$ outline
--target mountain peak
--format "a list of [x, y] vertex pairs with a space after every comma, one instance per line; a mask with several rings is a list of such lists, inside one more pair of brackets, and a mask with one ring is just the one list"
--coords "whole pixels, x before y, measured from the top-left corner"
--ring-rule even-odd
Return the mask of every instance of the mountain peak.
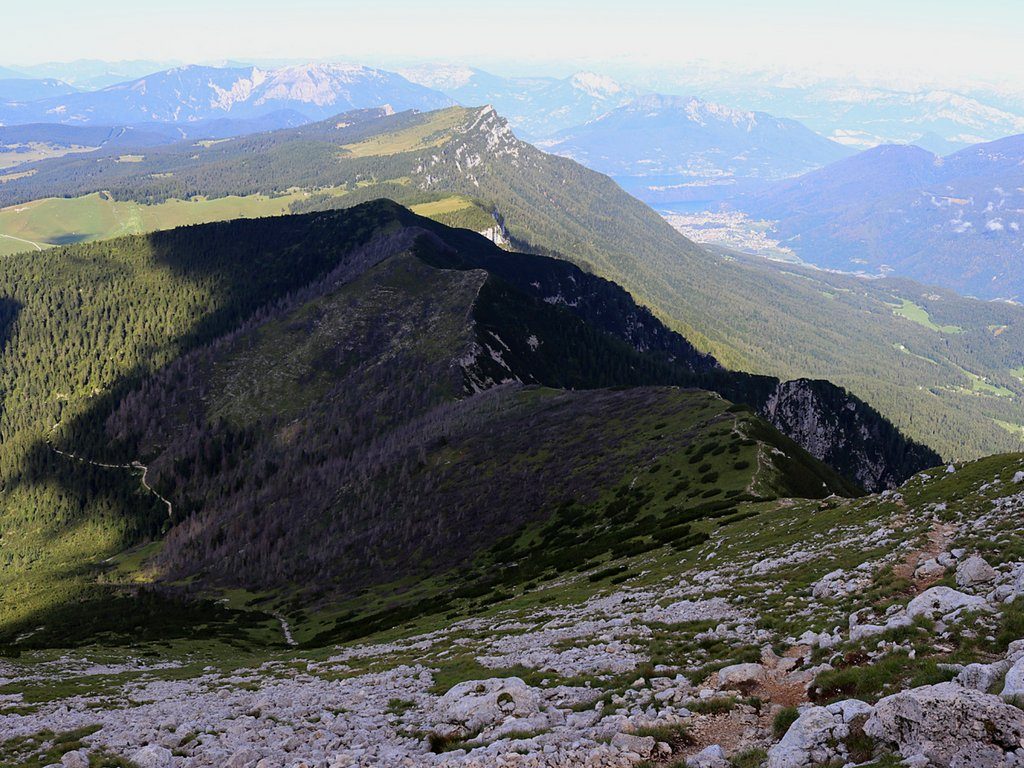
[[749, 129], [757, 125], [757, 116], [754, 112], [733, 108], [717, 103], [705, 101], [698, 98], [660, 94], [649, 94], [638, 97], [624, 108], [634, 111], [649, 111], [653, 113], [672, 112], [683, 112], [687, 119], [702, 126], [712, 123], [726, 123]]
[[427, 87], [442, 90], [453, 90], [465, 87], [480, 73], [478, 69], [461, 65], [438, 64], [440, 65], [425, 65], [397, 70], [397, 72], [411, 82]]
[[582, 71], [571, 76], [570, 81], [573, 87], [592, 97], [601, 99], [620, 94], [625, 89], [617, 81], [607, 76], [591, 72]]

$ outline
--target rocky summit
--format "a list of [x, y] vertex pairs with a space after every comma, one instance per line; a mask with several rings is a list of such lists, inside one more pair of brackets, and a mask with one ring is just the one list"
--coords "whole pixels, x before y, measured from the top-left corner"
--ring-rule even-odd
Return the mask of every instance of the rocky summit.
[[[196, 626], [195, 637], [113, 642], [113, 636], [76, 637], [71, 626], [61, 651], [34, 645], [31, 631], [6, 648], [0, 667], [0, 746], [6, 764], [50, 766], [133, 765], [142, 768], [340, 768], [352, 766], [653, 766], [805, 768], [838, 765], [995, 768], [1024, 765], [1024, 551], [1016, 531], [1024, 506], [1024, 455], [998, 457], [920, 472], [896, 490], [854, 499], [778, 499], [751, 504], [741, 516], [716, 520], [705, 543], [688, 551], [648, 552], [599, 567], [564, 572], [536, 587], [467, 613], [414, 618], [353, 642], [319, 645], [312, 640], [323, 624], [299, 613], [266, 616], [260, 630], [277, 636], [257, 647], [250, 632]], [[242, 599], [226, 593], [225, 607]]]

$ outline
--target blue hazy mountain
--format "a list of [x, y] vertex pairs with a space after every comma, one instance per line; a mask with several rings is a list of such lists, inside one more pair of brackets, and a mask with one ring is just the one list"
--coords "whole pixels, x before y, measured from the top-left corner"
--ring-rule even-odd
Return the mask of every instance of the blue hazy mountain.
[[793, 180], [777, 184], [739, 204], [750, 213], [777, 221], [777, 236], [806, 261], [828, 268], [900, 275], [980, 297], [1021, 299], [1024, 289], [1024, 134], [969, 147], [943, 158], [915, 146], [886, 145], [874, 148]]
[[592, 120], [615, 108], [627, 103], [638, 95], [638, 90], [606, 76], [588, 72], [580, 72], [564, 78], [546, 77], [502, 77], [476, 68], [444, 65], [426, 65], [401, 71], [409, 80], [442, 92], [464, 106], [492, 105], [505, 117], [518, 135], [527, 140], [547, 138], [560, 131]]
[[29, 102], [54, 97], [60, 97], [76, 93], [76, 89], [68, 84], [59, 80], [51, 79], [32, 79], [20, 77], [9, 78], [4, 77], [0, 79], [0, 103], [13, 102]]
[[852, 151], [813, 132], [799, 122], [689, 98], [649, 94], [640, 97], [585, 124], [560, 133], [549, 142], [541, 143], [547, 149], [610, 175], [643, 200], [654, 203], [716, 198], [755, 184], [796, 176], [849, 155]]
[[914, 144], [943, 155], [983, 142], [1024, 132], [1024, 96], [1013, 91], [976, 84], [949, 85], [904, 78], [894, 72], [887, 82], [867, 82], [851, 77], [836, 77], [809, 72], [780, 69], [736, 69], [706, 63], [657, 72], [627, 70], [621, 74], [642, 87], [664, 92], [692, 94], [702, 99], [742, 105], [750, 109], [796, 118], [812, 129], [840, 143], [862, 150], [885, 143]]
[[11, 124], [58, 122], [74, 124], [113, 125], [159, 122], [182, 123], [221, 118], [250, 119], [283, 110], [291, 110], [311, 119], [321, 119], [348, 109], [389, 105], [396, 110], [413, 109], [429, 110], [450, 105], [452, 100], [442, 94], [411, 82], [396, 74], [366, 67], [341, 65], [305, 65], [266, 71], [255, 67], [233, 68], [190, 66], [168, 70], [90, 92], [81, 92], [24, 103], [0, 105], [0, 122]]
[[56, 79], [72, 85], [81, 90], [96, 90], [112, 85], [140, 78], [152, 73], [178, 66], [180, 62], [145, 60], [132, 60], [110, 61], [95, 59], [79, 59], [68, 62], [56, 61], [18, 67], [20, 77], [30, 77], [40, 79]]

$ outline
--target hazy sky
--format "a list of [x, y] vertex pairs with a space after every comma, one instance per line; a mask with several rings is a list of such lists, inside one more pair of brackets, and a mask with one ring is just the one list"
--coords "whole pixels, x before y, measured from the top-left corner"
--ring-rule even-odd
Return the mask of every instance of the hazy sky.
[[128, 0], [44, 0], [39, 3], [9, 3], [2, 13], [4, 39], [0, 62], [8, 65], [80, 58], [206, 60], [229, 58], [282, 58], [390, 61], [419, 59], [456, 62], [563, 61], [572, 63], [631, 62], [647, 65], [671, 65], [699, 58], [742, 65], [790, 67], [832, 73], [961, 75], [1024, 83], [1024, 2], [1020, 0], [817, 0], [706, 0], [624, 0], [503, 0], [358, 0], [175, 0], [171, 2]]

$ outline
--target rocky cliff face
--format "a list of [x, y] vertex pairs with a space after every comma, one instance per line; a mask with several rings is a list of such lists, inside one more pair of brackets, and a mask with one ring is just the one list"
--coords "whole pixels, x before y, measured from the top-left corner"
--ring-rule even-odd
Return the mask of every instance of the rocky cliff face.
[[[870, 492], [894, 487], [916, 472], [942, 462], [934, 451], [906, 439], [891, 423], [863, 401], [827, 381], [805, 379], [783, 382], [771, 377], [729, 371], [666, 326], [617, 284], [586, 272], [567, 262], [540, 256], [507, 253], [472, 241], [458, 241], [458, 251], [436, 237], [420, 246], [425, 258], [439, 266], [486, 269], [494, 279], [515, 288], [499, 311], [488, 311], [487, 301], [476, 305], [479, 349], [487, 353], [475, 356], [474, 383], [518, 381], [556, 386], [585, 387], [631, 384], [671, 384], [709, 389], [734, 402], [746, 404], [808, 452]], [[580, 369], [574, 377], [567, 377], [562, 361], [580, 358], [581, 345], [594, 346], [599, 341], [581, 336], [569, 342], [561, 329], [550, 340], [545, 334], [565, 324], [555, 316], [543, 322], [537, 312], [562, 309], [592, 329], [627, 344], [637, 355], [625, 369], [618, 369], [617, 378], [598, 368]], [[522, 299], [532, 299], [540, 305], [531, 310]], [[529, 323], [520, 322], [524, 313], [532, 315]]]
[[939, 463], [940, 459], [932, 450], [903, 439], [892, 425], [867, 404], [829, 382], [802, 379], [778, 383], [758, 411], [778, 429], [801, 445], [812, 455], [830, 465], [868, 490], [876, 491], [894, 487], [916, 471]]

